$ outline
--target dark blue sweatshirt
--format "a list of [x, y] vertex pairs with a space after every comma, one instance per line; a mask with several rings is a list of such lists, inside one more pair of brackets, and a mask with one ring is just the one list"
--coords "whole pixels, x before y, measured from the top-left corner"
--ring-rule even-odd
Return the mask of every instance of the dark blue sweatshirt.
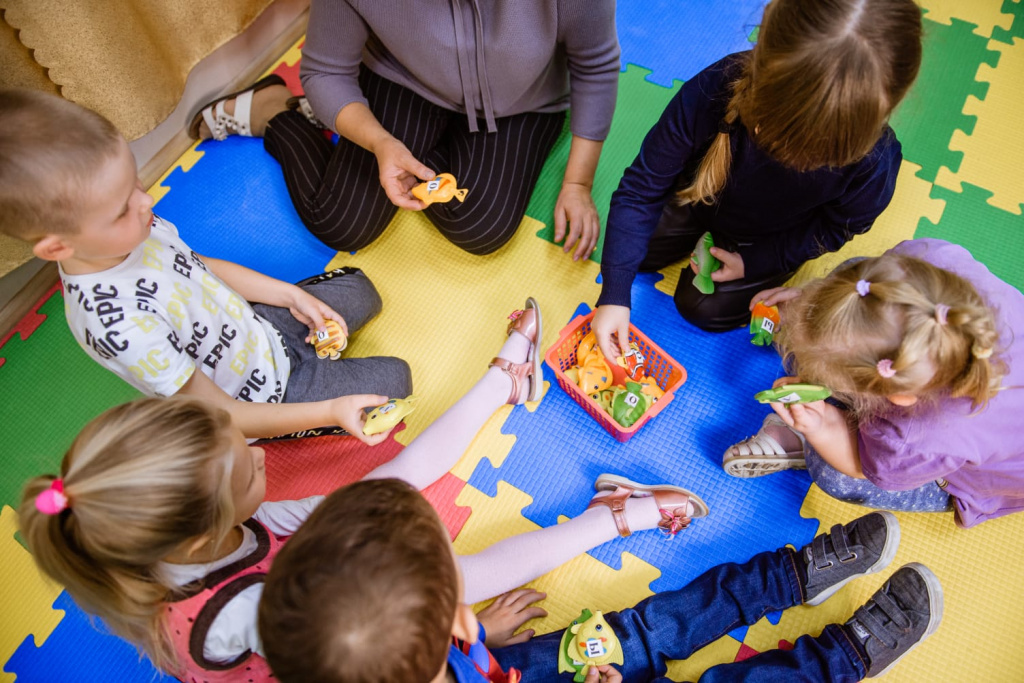
[[[736, 125], [730, 136], [732, 163], [727, 182], [714, 205], [697, 204], [692, 207], [692, 217], [701, 228], [734, 241], [744, 262], [745, 278], [756, 279], [792, 272], [805, 262], [824, 253], [837, 250], [854, 236], [867, 231], [892, 197], [902, 156], [900, 144], [888, 125], [868, 156], [849, 166], [800, 172], [787, 168], [757, 147], [743, 125]], [[738, 75], [738, 68], [748, 53], [737, 53], [718, 61], [684, 84], [647, 135], [636, 159], [626, 170], [611, 201], [602, 259], [603, 290], [597, 303], [630, 306], [632, 283], [667, 201], [674, 201], [674, 193], [691, 181], [703, 153], [722, 120], [731, 94], [729, 85]]]

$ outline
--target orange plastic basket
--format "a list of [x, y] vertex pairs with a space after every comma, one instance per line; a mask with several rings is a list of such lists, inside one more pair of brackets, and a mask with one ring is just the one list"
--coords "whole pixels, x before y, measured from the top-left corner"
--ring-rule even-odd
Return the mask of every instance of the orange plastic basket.
[[[620, 425], [597, 403], [566, 377], [565, 371], [577, 364], [576, 353], [579, 343], [589, 333], [594, 312], [574, 318], [561, 332], [558, 340], [546, 353], [545, 360], [555, 373], [559, 384], [580, 406], [596, 420], [618, 441], [626, 442], [650, 420], [664, 409], [674, 399], [674, 393], [686, 380], [687, 374], [684, 368], [634, 326], [630, 324], [629, 342], [635, 342], [645, 357], [645, 365], [648, 375], [654, 377], [664, 394], [638, 421], [628, 428]], [[613, 384], [625, 384], [625, 371], [614, 362], [609, 362], [613, 375]]]

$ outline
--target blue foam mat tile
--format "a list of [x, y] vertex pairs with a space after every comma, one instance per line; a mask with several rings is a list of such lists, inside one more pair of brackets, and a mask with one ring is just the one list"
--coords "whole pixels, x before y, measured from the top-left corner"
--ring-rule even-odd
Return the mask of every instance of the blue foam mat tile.
[[19, 683], [54, 683], [72, 681], [79, 683], [139, 682], [144, 683], [172, 683], [177, 680], [158, 672], [147, 659], [143, 659], [132, 645], [99, 629], [77, 606], [65, 591], [60, 594], [52, 607], [65, 611], [65, 616], [39, 649], [35, 647], [31, 636], [27, 637], [4, 666], [4, 671], [15, 674]]
[[336, 253], [317, 239], [305, 228], [294, 209], [277, 162], [266, 152], [260, 139], [233, 136], [221, 142], [204, 142], [198, 148], [204, 155], [186, 172], [179, 167], [161, 183], [170, 189], [153, 210], [175, 224], [186, 243], [199, 254], [232, 261], [287, 282], [295, 282], [322, 271]]
[[622, 52], [622, 65], [633, 64], [652, 70], [647, 81], [671, 88], [674, 79], [687, 80], [707, 66], [728, 54], [750, 48], [749, 36], [760, 22], [765, 0], [686, 0], [622, 0], [616, 5], [618, 34]]
[[752, 400], [754, 392], [769, 387], [782, 370], [778, 356], [769, 350], [752, 346], [745, 329], [717, 335], [700, 331], [679, 318], [671, 298], [653, 288], [660, 275], [641, 274], [633, 288], [633, 323], [687, 369], [688, 379], [670, 404], [625, 444], [619, 444], [557, 385], [553, 370], [545, 366], [545, 379], [553, 384], [534, 413], [518, 407], [508, 417], [501, 431], [516, 435], [516, 442], [499, 469], [482, 460], [471, 476], [468, 483], [492, 496], [500, 479], [533, 496], [533, 502], [523, 510], [523, 515], [543, 527], [557, 523], [558, 516], [581, 513], [593, 494], [593, 481], [603, 472], [617, 473], [641, 482], [667, 482], [681, 485], [700, 495], [712, 509], [709, 517], [697, 521], [673, 540], [661, 539], [653, 531], [610, 542], [591, 551], [592, 556], [616, 569], [621, 568], [621, 553], [627, 551], [660, 569], [663, 575], [650, 586], [656, 591], [678, 588], [711, 566], [728, 561], [746, 561], [753, 553], [792, 544], [798, 547], [812, 540], [819, 523], [798, 515], [811, 481], [805, 471], [789, 471], [754, 479], [729, 478], [721, 468], [721, 454], [732, 443], [756, 432], [768, 409]]

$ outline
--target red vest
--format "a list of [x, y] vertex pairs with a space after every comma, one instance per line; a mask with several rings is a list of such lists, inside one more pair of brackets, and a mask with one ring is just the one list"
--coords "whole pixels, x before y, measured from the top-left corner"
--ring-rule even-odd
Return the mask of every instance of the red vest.
[[257, 542], [256, 550], [243, 558], [183, 587], [175, 600], [167, 603], [167, 620], [175, 650], [184, 668], [175, 675], [187, 683], [263, 683], [275, 679], [263, 657], [248, 651], [230, 662], [224, 664], [208, 661], [203, 654], [207, 634], [214, 620], [228, 602], [246, 588], [264, 581], [272, 561], [282, 544], [264, 525], [252, 518], [242, 524], [254, 532]]

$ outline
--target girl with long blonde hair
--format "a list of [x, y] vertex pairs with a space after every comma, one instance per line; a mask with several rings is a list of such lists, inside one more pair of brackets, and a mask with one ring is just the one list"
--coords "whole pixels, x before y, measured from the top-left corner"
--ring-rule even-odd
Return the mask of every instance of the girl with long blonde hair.
[[755, 292], [783, 284], [803, 262], [839, 248], [856, 234], [865, 232], [890, 201], [901, 162], [901, 146], [886, 122], [917, 76], [921, 58], [921, 11], [912, 0], [775, 0], [766, 6], [754, 50], [727, 56], [687, 81], [649, 132], [635, 161], [625, 172], [611, 202], [602, 260], [602, 289], [593, 326], [604, 354], [615, 356], [628, 337], [632, 282], [638, 271], [657, 271], [690, 255], [702, 233], [710, 232], [716, 246], [710, 251], [723, 265], [711, 275], [715, 292], [703, 295], [693, 284], [695, 264], [681, 273], [674, 304], [686, 320], [712, 332], [735, 328], [748, 321], [747, 303]]
[[1024, 320], [1024, 294], [997, 278], [963, 248], [936, 239], [905, 241], [880, 257], [845, 264], [828, 276], [799, 289], [779, 288], [759, 293], [754, 299], [781, 304], [782, 324], [776, 340], [794, 377], [781, 378], [780, 384], [798, 381], [829, 386], [840, 403], [775, 404], [758, 434], [727, 449], [722, 461], [727, 473], [750, 478], [792, 467], [807, 467], [818, 486], [837, 499], [883, 509], [915, 511], [954, 511], [958, 525], [968, 527], [1024, 508], [1024, 447], [1020, 439], [1020, 421], [1024, 408]]

